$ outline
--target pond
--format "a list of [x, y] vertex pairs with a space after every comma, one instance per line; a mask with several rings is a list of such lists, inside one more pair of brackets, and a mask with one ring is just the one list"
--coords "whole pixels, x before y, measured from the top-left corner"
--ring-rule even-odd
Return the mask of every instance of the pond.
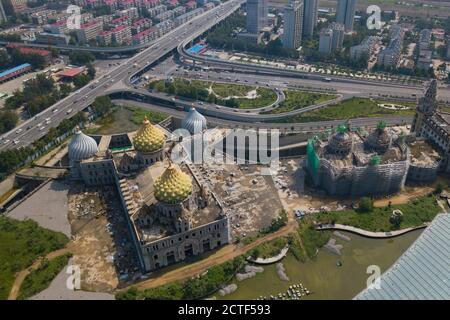
[[[417, 230], [395, 238], [387, 239], [369, 239], [350, 233], [340, 232], [351, 238], [349, 242], [334, 236], [338, 243], [344, 245], [340, 256], [329, 252], [324, 249], [320, 249], [315, 261], [310, 260], [304, 263], [297, 261], [290, 253], [282, 261], [290, 281], [280, 281], [274, 265], [264, 266], [265, 270], [254, 277], [241, 282], [233, 280], [239, 287], [234, 293], [221, 297], [216, 292], [215, 296], [219, 299], [255, 299], [261, 296], [277, 295], [287, 290], [290, 285], [301, 283], [313, 293], [301, 299], [351, 299], [366, 287], [366, 281], [369, 276], [366, 272], [368, 265], [378, 265], [382, 272], [388, 269], [419, 236], [422, 230]], [[337, 266], [338, 261], [342, 263], [341, 267]]]

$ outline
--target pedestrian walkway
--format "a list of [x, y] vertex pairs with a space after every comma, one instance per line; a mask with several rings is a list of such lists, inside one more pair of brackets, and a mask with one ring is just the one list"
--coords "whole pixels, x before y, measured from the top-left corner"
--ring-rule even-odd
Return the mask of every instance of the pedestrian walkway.
[[351, 226], [344, 225], [340, 224], [322, 224], [315, 226], [316, 230], [335, 230], [346, 231], [354, 233], [365, 237], [372, 238], [390, 238], [402, 235], [409, 232], [427, 227], [428, 223], [415, 227], [412, 227], [399, 230], [392, 231], [386, 232], [375, 232], [369, 231]]

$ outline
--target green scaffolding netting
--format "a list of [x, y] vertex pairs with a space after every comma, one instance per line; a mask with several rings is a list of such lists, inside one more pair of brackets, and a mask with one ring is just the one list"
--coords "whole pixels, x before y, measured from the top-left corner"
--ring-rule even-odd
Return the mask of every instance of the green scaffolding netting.
[[307, 161], [308, 167], [312, 175], [316, 178], [318, 173], [319, 163], [319, 159], [315, 151], [315, 141], [314, 139], [310, 139], [308, 140], [307, 149]]

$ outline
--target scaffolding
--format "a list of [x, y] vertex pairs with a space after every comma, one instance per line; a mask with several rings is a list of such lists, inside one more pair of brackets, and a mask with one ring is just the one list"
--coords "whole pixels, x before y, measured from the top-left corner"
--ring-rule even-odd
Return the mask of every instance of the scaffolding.
[[307, 165], [312, 176], [314, 180], [316, 180], [318, 176], [318, 170], [320, 162], [319, 158], [316, 153], [315, 150], [315, 139], [310, 139], [308, 140], [307, 149]]

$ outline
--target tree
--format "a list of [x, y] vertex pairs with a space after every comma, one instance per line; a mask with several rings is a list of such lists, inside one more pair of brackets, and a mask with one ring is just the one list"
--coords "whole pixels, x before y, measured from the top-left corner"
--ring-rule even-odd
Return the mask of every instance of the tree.
[[73, 79], [73, 83], [75, 86], [75, 87], [79, 88], [83, 87], [89, 83], [91, 79], [88, 75], [84, 74], [77, 74]]
[[369, 212], [373, 211], [373, 201], [371, 198], [367, 197], [362, 197], [359, 202], [359, 211], [362, 212]]
[[5, 68], [11, 64], [11, 60], [9, 56], [6, 51], [2, 50], [0, 50], [0, 66], [3, 68]]
[[435, 195], [436, 194], [440, 194], [444, 191], [446, 187], [445, 183], [441, 182], [438, 182], [434, 190]]
[[257, 247], [253, 249], [251, 253], [251, 257], [255, 260], [260, 256], [260, 251], [258, 247]]
[[87, 63], [86, 65], [87, 71], [88, 76], [92, 79], [94, 79], [96, 74], [96, 70], [95, 69], [91, 63]]
[[9, 111], [0, 111], [0, 132], [1, 134], [6, 132], [14, 128], [16, 125], [18, 121], [18, 117], [15, 112]]
[[69, 60], [71, 64], [78, 65], [85, 65], [95, 60], [95, 56], [89, 52], [81, 51], [74, 51], [69, 54]]
[[72, 89], [71, 85], [66, 83], [62, 83], [60, 86], [60, 90], [61, 94], [62, 97], [66, 97], [67, 96], [71, 93]]
[[92, 105], [97, 115], [103, 115], [109, 112], [113, 105], [110, 98], [107, 96], [96, 97]]

